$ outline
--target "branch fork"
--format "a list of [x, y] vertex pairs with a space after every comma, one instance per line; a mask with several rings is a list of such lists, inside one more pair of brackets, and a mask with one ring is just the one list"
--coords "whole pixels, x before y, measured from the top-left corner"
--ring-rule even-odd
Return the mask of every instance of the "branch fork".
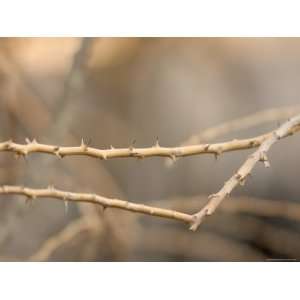
[[66, 208], [69, 201], [78, 202], [87, 202], [101, 205], [104, 209], [108, 207], [112, 207], [143, 214], [177, 220], [189, 224], [192, 231], [196, 231], [199, 226], [206, 216], [212, 215], [225, 198], [230, 195], [235, 188], [239, 185], [244, 185], [248, 176], [250, 175], [257, 162], [263, 162], [265, 167], [271, 167], [267, 155], [267, 153], [273, 144], [282, 139], [300, 130], [300, 114], [284, 123], [276, 130], [260, 136], [248, 139], [240, 140], [235, 140], [227, 142], [214, 144], [202, 144], [191, 146], [185, 146], [169, 148], [160, 146], [158, 139], [153, 147], [147, 148], [134, 148], [134, 143], [128, 148], [123, 148], [115, 149], [114, 147], [104, 150], [91, 147], [82, 140], [80, 146], [76, 147], [65, 147], [38, 143], [34, 138], [31, 142], [27, 137], [26, 144], [17, 144], [10, 140], [9, 141], [0, 143], [0, 152], [12, 152], [18, 155], [26, 156], [31, 153], [42, 153], [55, 155], [61, 158], [65, 156], [80, 155], [89, 156], [102, 159], [123, 158], [130, 157], [143, 158], [157, 156], [168, 157], [174, 160], [180, 157], [210, 153], [218, 156], [225, 152], [259, 147], [256, 151], [250, 155], [234, 175], [227, 181], [224, 184], [220, 191], [209, 196], [207, 204], [198, 212], [194, 214], [188, 214], [172, 210], [149, 206], [117, 199], [107, 198], [96, 194], [76, 193], [59, 190], [51, 185], [44, 189], [34, 189], [21, 186], [4, 186], [0, 187], [0, 194], [12, 194], [25, 196], [30, 200], [38, 198], [53, 198], [64, 201]]

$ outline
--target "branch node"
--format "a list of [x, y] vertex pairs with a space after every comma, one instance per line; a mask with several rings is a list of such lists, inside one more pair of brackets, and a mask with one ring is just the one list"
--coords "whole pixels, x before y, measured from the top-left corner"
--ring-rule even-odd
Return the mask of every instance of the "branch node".
[[235, 176], [235, 177], [238, 181], [241, 186], [244, 186], [246, 182], [246, 177], [237, 172]]
[[267, 168], [271, 167], [270, 166], [270, 164], [267, 156], [265, 151], [264, 151], [260, 153], [260, 157], [259, 160], [265, 164], [263, 165]]

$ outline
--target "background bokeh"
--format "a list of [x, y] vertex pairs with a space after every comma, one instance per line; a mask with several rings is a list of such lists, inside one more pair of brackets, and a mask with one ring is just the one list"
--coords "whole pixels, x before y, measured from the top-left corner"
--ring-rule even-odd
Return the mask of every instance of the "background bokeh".
[[[158, 136], [161, 146], [177, 146], [191, 136], [209, 127], [265, 109], [299, 104], [300, 90], [300, 38], [106, 38], [1, 38], [0, 44], [0, 141], [11, 139], [24, 143], [26, 137], [50, 144], [79, 145], [82, 137], [96, 148], [127, 147], [136, 139], [135, 146], [152, 146]], [[184, 224], [112, 209], [100, 211], [92, 205], [77, 205], [70, 203], [66, 214], [63, 202], [50, 199], [37, 200], [26, 206], [23, 197], [0, 196], [0, 260], [101, 261], [262, 261], [270, 259], [300, 259], [300, 220], [295, 215], [300, 214], [299, 157], [300, 138], [296, 135], [275, 145], [269, 155], [271, 169], [258, 165], [246, 186], [237, 189], [223, 204], [219, 211], [202, 225], [196, 233], [190, 232]], [[15, 184], [42, 187], [52, 184], [58, 188], [81, 192], [91, 192], [141, 203], [149, 203], [164, 207], [171, 207], [191, 213], [199, 209], [209, 194], [216, 192], [241, 164], [252, 150], [224, 154], [217, 160], [210, 154], [179, 159], [172, 167], [166, 167], [165, 158], [151, 158], [143, 160], [119, 159], [104, 161], [81, 157], [68, 157], [61, 160], [51, 156], [35, 154], [25, 159], [17, 159], [10, 153], [0, 153], [0, 184]], [[276, 128], [279, 122], [275, 121], [263, 125], [220, 136], [215, 141], [254, 136]]]

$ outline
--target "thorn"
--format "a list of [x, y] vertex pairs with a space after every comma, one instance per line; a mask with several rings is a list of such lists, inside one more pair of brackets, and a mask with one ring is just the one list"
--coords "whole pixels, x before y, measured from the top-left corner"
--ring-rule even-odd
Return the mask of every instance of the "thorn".
[[210, 146], [210, 144], [206, 144], [204, 148], [204, 151], [208, 151], [208, 150]]
[[27, 156], [27, 152], [26, 154], [22, 154], [22, 156], [25, 162], [28, 163]]
[[235, 176], [237, 180], [241, 180], [240, 179], [242, 176], [238, 173], [237, 172]]
[[107, 160], [107, 156], [106, 152], [103, 152], [102, 155], [102, 159]]
[[212, 194], [208, 196], [208, 200], [210, 200], [217, 197], [219, 195], [215, 194]]
[[141, 154], [137, 155], [136, 156], [136, 161], [140, 161], [145, 158], [145, 156]]
[[95, 208], [98, 215], [102, 217], [103, 211], [103, 206], [101, 205], [95, 205]]
[[158, 135], [156, 139], [155, 147], [159, 148], [160, 147]]
[[54, 185], [51, 184], [48, 186], [48, 190], [52, 191], [56, 190], [55, 189]]
[[265, 152], [262, 152], [260, 156], [260, 161], [261, 161], [263, 162], [265, 167], [268, 168], [270, 167], [270, 164], [267, 156]]
[[242, 174], [236, 173], [236, 179], [240, 182], [238, 183], [242, 186], [244, 186], [246, 182], [246, 178], [241, 175]]
[[89, 138], [87, 144], [86, 143], [87, 146], [91, 146], [92, 140], [93, 139]]
[[221, 155], [222, 151], [222, 150], [223, 149], [219, 148], [215, 150], [217, 151], [214, 152], [215, 158], [215, 160], [217, 160], [219, 155]]
[[27, 144], [31, 144], [31, 142], [29, 138], [25, 138], [25, 140]]
[[81, 146], [80, 146], [83, 150], [84, 151], [88, 150], [87, 149], [87, 145], [85, 143], [83, 137], [81, 140]]
[[133, 146], [135, 145], [136, 141], [136, 139], [134, 139], [129, 148], [130, 151], [132, 152], [134, 148]]
[[242, 186], [244, 186], [246, 182], [246, 179], [245, 178], [241, 178], [239, 181], [239, 184]]
[[170, 154], [169, 157], [170, 158], [172, 163], [174, 164], [175, 163], [177, 159], [175, 155], [176, 154]]
[[54, 153], [55, 153], [56, 156], [60, 159], [64, 158], [63, 157], [62, 153], [61, 155], [60, 153], [60, 149], [58, 146], [57, 148]]
[[116, 149], [111, 145], [110, 144], [110, 149], [112, 150]]
[[278, 134], [275, 130], [274, 133], [273, 133], [276, 139], [279, 140], [281, 139], [281, 136], [279, 135]]
[[69, 204], [67, 200], [64, 201], [65, 215], [67, 215], [68, 214]]
[[33, 144], [37, 144], [38, 143], [36, 139], [33, 139], [32, 142]]
[[27, 194], [25, 201], [25, 205], [29, 206], [30, 207], [34, 206], [33, 205], [33, 197], [32, 197], [28, 195]]

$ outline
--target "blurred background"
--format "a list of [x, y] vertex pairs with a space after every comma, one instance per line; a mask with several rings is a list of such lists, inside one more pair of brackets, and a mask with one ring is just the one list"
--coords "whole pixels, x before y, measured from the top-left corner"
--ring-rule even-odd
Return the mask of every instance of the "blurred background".
[[[100, 148], [127, 147], [135, 140], [135, 147], [151, 147], [159, 136], [161, 146], [175, 146], [207, 128], [266, 109], [288, 106], [300, 106], [300, 39], [274, 38], [83, 38], [0, 38], [0, 130], [1, 142], [10, 139], [21, 143], [34, 138], [43, 143], [76, 146], [84, 138], [91, 146]], [[61, 200], [37, 200], [27, 205], [22, 197], [0, 196], [0, 261], [46, 260], [53, 261], [262, 261], [274, 259], [300, 259], [299, 149], [300, 137], [296, 135], [275, 145], [269, 155], [271, 169], [258, 165], [246, 185], [236, 189], [230, 199], [226, 199], [218, 211], [193, 234], [185, 225], [174, 221], [140, 215], [114, 209], [100, 210], [93, 205], [69, 203], [67, 212]], [[0, 184], [25, 185], [38, 188], [51, 184], [58, 188], [78, 192], [86, 192], [174, 209], [190, 213], [198, 211], [210, 194], [217, 192], [253, 150], [222, 154], [217, 160], [210, 154], [179, 159], [170, 167], [163, 158], [98, 160], [82, 157], [67, 157], [62, 160], [46, 155], [34, 154], [25, 159], [16, 159], [12, 153], [0, 153]], [[276, 128], [279, 122], [275, 120], [255, 127], [224, 134], [213, 139], [214, 142], [254, 136]]]

